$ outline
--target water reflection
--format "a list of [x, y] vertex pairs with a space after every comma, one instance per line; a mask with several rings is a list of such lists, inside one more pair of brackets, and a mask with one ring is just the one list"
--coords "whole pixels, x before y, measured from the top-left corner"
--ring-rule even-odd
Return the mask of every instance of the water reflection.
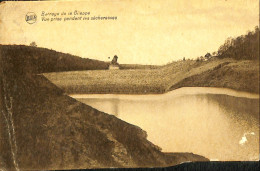
[[228, 92], [225, 88], [223, 93], [220, 88], [215, 92], [211, 89], [206, 88], [202, 89], [191, 88], [160, 95], [81, 95], [79, 100], [87, 104], [107, 113], [114, 114], [121, 119], [138, 126], [147, 131], [149, 140], [160, 147], [166, 152], [191, 152], [202, 155], [211, 159], [218, 160], [259, 160], [259, 133], [258, 129], [259, 121], [259, 100], [255, 95], [250, 97], [250, 94], [235, 92]]
[[107, 113], [112, 114], [118, 117], [119, 113], [119, 104], [120, 100], [116, 98], [105, 98], [107, 99], [99, 98], [77, 98], [77, 100], [87, 104], [99, 110]]

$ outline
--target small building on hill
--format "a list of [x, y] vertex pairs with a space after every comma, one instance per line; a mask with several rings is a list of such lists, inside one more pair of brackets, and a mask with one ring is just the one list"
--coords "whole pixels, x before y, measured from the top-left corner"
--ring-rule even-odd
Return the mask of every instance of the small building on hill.
[[113, 70], [120, 69], [119, 63], [117, 62], [118, 58], [117, 55], [115, 55], [112, 60], [109, 66], [109, 70]]

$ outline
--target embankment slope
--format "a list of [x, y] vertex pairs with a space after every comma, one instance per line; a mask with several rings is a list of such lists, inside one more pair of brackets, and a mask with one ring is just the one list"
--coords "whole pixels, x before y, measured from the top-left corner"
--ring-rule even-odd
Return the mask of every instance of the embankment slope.
[[[215, 66], [207, 67], [203, 70], [199, 72], [194, 71], [196, 68], [187, 71], [184, 75], [187, 75], [177, 82], [173, 83], [172, 84], [167, 91], [170, 91], [182, 87], [213, 87], [228, 88], [241, 91], [245, 91], [255, 93], [259, 93], [259, 61], [255, 60], [254, 61], [250, 60], [239, 60], [223, 59], [218, 62], [223, 61]], [[208, 63], [216, 63], [219, 61], [210, 61]], [[200, 67], [204, 67], [208, 64], [205, 64]]]
[[228, 88], [241, 91], [245, 91], [255, 93], [259, 92], [259, 60], [236, 60], [228, 58], [224, 59], [214, 59], [206, 61], [200, 61], [190, 60], [174, 62], [165, 66], [154, 69], [118, 70], [103, 70], [62, 72], [44, 73], [44, 74], [49, 80], [69, 94], [86, 94], [90, 93], [99, 94], [99, 93], [106, 94], [149, 94], [164, 93], [182, 87], [211, 87]]

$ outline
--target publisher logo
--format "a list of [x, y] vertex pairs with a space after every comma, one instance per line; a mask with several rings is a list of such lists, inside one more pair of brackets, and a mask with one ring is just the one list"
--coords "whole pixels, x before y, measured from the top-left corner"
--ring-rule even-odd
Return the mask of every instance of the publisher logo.
[[30, 24], [32, 24], [36, 22], [37, 18], [36, 14], [33, 12], [28, 12], [25, 17], [25, 21]]

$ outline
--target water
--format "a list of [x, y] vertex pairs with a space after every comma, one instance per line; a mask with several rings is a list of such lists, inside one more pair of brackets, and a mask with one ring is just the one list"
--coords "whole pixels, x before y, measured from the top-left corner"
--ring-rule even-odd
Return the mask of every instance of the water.
[[100, 95], [96, 94], [92, 95], [88, 94], [70, 95], [78, 100], [106, 113], [113, 114], [119, 118], [127, 122], [139, 126], [148, 133], [148, 140], [161, 147], [163, 152], [190, 152], [202, 155], [212, 160], [259, 160], [259, 95], [236, 91], [228, 89], [216, 88], [182, 88], [165, 94], [159, 95]]

